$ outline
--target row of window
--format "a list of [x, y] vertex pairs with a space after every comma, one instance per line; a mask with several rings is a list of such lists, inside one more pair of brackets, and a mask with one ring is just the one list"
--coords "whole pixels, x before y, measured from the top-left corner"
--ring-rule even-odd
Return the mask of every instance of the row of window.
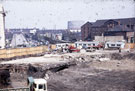
[[[120, 47], [122, 45], [120, 44], [110, 44], [113, 48], [113, 46], [117, 46]], [[107, 44], [108, 46], [110, 45], [108, 44]]]
[[84, 44], [80, 43], [75, 45], [80, 46], [95, 46], [97, 45], [93, 43], [89, 44]]

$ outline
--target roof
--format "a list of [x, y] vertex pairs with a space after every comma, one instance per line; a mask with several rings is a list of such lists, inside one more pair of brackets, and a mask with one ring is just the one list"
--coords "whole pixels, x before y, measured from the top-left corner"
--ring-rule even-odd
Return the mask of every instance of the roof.
[[106, 44], [126, 44], [122, 41], [112, 42], [108, 41], [110, 42], [106, 42]]
[[110, 19], [98, 20], [92, 25], [95, 26], [100, 26], [104, 25], [104, 23], [110, 20], [116, 21], [116, 22], [120, 21], [121, 24], [125, 24], [130, 23], [135, 24], [135, 17], [131, 18], [126, 18], [114, 19]]
[[98, 43], [100, 42], [90, 41], [78, 41], [76, 42], [74, 43]]
[[113, 19], [116, 21], [120, 21], [122, 25], [123, 24], [127, 24], [128, 23], [135, 24], [135, 16], [134, 18], [130, 18], [118, 19]]
[[98, 20], [92, 25], [95, 26], [100, 26], [104, 25], [105, 22], [109, 20]]
[[126, 26], [122, 25], [116, 25], [115, 27], [108, 30], [109, 31], [133, 31], [131, 29]]
[[93, 22], [86, 22], [85, 24], [80, 27], [84, 27], [86, 25], [91, 25], [92, 27]]
[[45, 79], [41, 78], [37, 79], [34, 79], [34, 83], [39, 84], [46, 84], [47, 82]]

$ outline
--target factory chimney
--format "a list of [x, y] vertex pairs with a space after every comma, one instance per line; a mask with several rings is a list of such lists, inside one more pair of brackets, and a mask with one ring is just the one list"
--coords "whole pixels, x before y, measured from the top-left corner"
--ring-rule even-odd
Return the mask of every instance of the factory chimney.
[[2, 5], [0, 3], [0, 49], [6, 48], [5, 47], [6, 43], [5, 42], [5, 13]]

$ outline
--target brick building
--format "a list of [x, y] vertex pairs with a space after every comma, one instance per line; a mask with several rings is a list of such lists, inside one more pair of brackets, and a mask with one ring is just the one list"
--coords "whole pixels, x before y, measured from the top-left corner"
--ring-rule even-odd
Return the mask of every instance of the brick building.
[[126, 36], [128, 32], [132, 32], [133, 33], [135, 25], [135, 18], [125, 18], [123, 19], [113, 19], [101, 20], [97, 20], [97, 21], [93, 23], [89, 22], [85, 23], [81, 28], [82, 40], [85, 41], [87, 40], [90, 41], [94, 40], [95, 36], [103, 36], [101, 35], [108, 36], [117, 36], [121, 35], [124, 36], [125, 41], [127, 38], [127, 36]]

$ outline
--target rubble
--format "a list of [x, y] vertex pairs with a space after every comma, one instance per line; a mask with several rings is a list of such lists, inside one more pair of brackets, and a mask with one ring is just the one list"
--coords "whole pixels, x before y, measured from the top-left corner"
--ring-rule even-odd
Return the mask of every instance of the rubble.
[[123, 58], [121, 54], [119, 53], [112, 53], [111, 55], [110, 53], [110, 58], [113, 60], [122, 60]]
[[134, 60], [135, 58], [135, 53], [129, 53], [124, 55], [123, 54], [123, 59], [129, 59]]

